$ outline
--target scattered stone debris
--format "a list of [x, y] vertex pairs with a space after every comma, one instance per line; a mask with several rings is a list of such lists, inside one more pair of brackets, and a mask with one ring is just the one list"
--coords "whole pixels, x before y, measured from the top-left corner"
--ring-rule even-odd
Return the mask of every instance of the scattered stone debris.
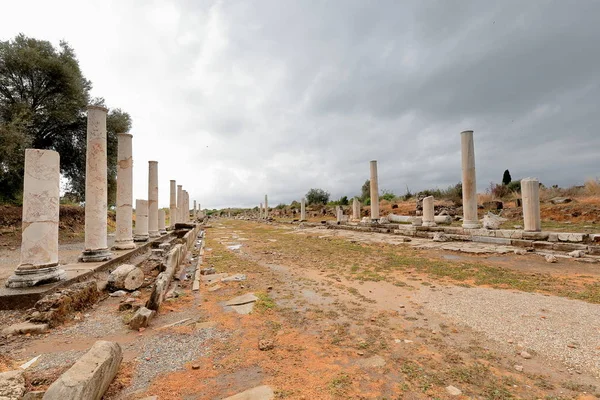
[[523, 255], [527, 254], [527, 251], [524, 249], [518, 248], [514, 250], [514, 254], [519, 255]]
[[25, 380], [23, 375], [23, 371], [16, 370], [0, 373], [0, 399], [13, 400], [17, 400], [21, 399], [25, 392]]
[[226, 398], [222, 400], [271, 400], [275, 398], [275, 394], [272, 388], [268, 386], [264, 385], [265, 386], [259, 386]]
[[115, 290], [124, 289], [130, 291], [138, 289], [144, 282], [144, 274], [142, 270], [134, 265], [130, 264], [123, 264], [110, 273], [108, 280], [108, 288]]
[[127, 295], [129, 293], [123, 290], [119, 290], [117, 291], [113, 292], [109, 294], [109, 296], [114, 297], [123, 297]]
[[545, 256], [545, 260], [550, 263], [556, 263], [557, 261], [557, 257], [553, 255], [550, 254]]
[[260, 339], [258, 344], [259, 350], [264, 351], [272, 350], [275, 346], [274, 340], [270, 339], [262, 339], [261, 341]]
[[521, 357], [525, 359], [531, 359], [532, 357], [532, 355], [526, 351], [522, 351], [520, 354]]
[[446, 391], [449, 395], [454, 396], [460, 396], [462, 393], [463, 392], [459, 389], [451, 385], [450, 385], [446, 387]]
[[575, 258], [580, 258], [585, 256], [585, 251], [581, 250], [575, 250], [573, 251], [568, 253], [569, 256]]
[[21, 323], [18, 323], [10, 326], [2, 330], [2, 334], [6, 336], [10, 335], [23, 334], [40, 334], [46, 332], [48, 329], [48, 324], [37, 324], [29, 322], [25, 322]]
[[86, 282], [78, 283], [60, 291], [46, 296], [41, 299], [35, 304], [33, 309], [29, 310], [27, 319], [28, 321], [46, 324], [50, 327], [54, 327], [66, 320], [71, 313], [85, 309], [96, 303], [100, 295], [97, 288], [97, 282], [93, 280]]
[[448, 237], [442, 232], [434, 232], [433, 237], [433, 241], [436, 242], [445, 242], [449, 241]]
[[229, 282], [244, 281], [247, 279], [245, 274], [236, 274], [231, 276], [222, 278], [221, 281], [224, 282]]
[[486, 229], [492, 230], [496, 230], [500, 228], [501, 224], [507, 220], [506, 218], [503, 218], [490, 212], [489, 212], [484, 216], [483, 221], [483, 227]]
[[514, 369], [519, 372], [522, 372], [523, 370], [523, 366], [521, 365], [514, 365]]
[[252, 293], [246, 293], [248, 294], [241, 295], [227, 301], [224, 305], [228, 306], [242, 305], [255, 302], [259, 299]]
[[147, 327], [150, 320], [156, 312], [145, 307], [140, 307], [135, 313], [131, 320], [130, 319], [129, 325], [131, 329], [136, 330]]
[[205, 268], [200, 270], [201, 275], [209, 275], [216, 274], [216, 271], [214, 267], [209, 267], [211, 268]]

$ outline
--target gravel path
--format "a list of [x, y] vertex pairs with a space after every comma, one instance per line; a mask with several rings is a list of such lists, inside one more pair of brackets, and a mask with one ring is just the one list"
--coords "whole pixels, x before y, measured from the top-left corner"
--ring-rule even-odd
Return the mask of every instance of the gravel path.
[[507, 343], [514, 343], [516, 352], [521, 350], [518, 345], [533, 350], [542, 356], [561, 361], [576, 371], [586, 370], [600, 377], [600, 309], [600, 305], [562, 298], [531, 293], [515, 292], [485, 288], [471, 288], [453, 287], [435, 291], [421, 290], [416, 296], [427, 308], [446, 315], [459, 323], [481, 332], [491, 339]]

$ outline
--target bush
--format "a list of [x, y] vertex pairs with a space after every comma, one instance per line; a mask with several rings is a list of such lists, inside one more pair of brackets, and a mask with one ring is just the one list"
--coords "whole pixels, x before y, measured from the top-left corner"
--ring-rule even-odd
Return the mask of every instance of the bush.
[[314, 189], [310, 189], [306, 195], [306, 199], [308, 204], [310, 205], [315, 204], [320, 204], [325, 205], [327, 204], [329, 200], [330, 194], [324, 190], [320, 189], [316, 189], [312, 188]]
[[383, 193], [381, 197], [383, 200], [392, 201], [396, 198], [395, 194], [393, 192], [385, 190], [383, 190]]
[[512, 181], [507, 185], [506, 185], [507, 187], [510, 191], [520, 193], [521, 191], [521, 181], [519, 180], [515, 180], [517, 181]]

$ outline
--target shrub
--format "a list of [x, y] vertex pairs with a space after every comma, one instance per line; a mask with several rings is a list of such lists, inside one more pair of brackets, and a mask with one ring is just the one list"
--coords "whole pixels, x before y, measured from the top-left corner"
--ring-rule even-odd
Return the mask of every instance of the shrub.
[[306, 195], [306, 199], [308, 204], [310, 205], [315, 204], [321, 204], [325, 205], [328, 203], [330, 195], [329, 193], [322, 189], [316, 189], [312, 188], [314, 189], [310, 189]]
[[394, 193], [390, 191], [386, 190], [383, 190], [381, 198], [384, 200], [390, 201], [394, 201], [394, 200], [396, 197]]
[[510, 191], [520, 193], [521, 191], [521, 181], [519, 180], [514, 180], [516, 181], [512, 181], [507, 185], [506, 185], [507, 187]]

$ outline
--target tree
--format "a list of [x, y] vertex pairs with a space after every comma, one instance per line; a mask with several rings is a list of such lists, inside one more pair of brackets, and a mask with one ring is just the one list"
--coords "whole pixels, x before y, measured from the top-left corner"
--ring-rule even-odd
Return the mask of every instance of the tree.
[[322, 189], [315, 189], [313, 188], [308, 191], [306, 195], [306, 199], [308, 204], [310, 205], [315, 204], [323, 204], [323, 205], [327, 204], [329, 200], [330, 194]]
[[349, 201], [347, 197], [348, 196], [343, 196], [338, 200], [339, 205], [345, 206], [349, 205]]
[[384, 200], [390, 201], [394, 201], [396, 197], [396, 195], [391, 191], [383, 189], [381, 198]]
[[505, 170], [503, 175], [502, 182], [503, 185], [508, 185], [512, 180], [509, 170]]
[[370, 199], [370, 180], [366, 180], [361, 189], [361, 199], [363, 203], [368, 199]]
[[[0, 188], [5, 199], [17, 199], [22, 191], [22, 178], [24, 166], [22, 161], [24, 154], [7, 158], [4, 154], [10, 154], [11, 149], [21, 152], [27, 147], [56, 150], [60, 155], [61, 172], [69, 181], [68, 190], [73, 198], [83, 200], [85, 192], [86, 121], [85, 108], [90, 102], [91, 82], [84, 77], [72, 48], [62, 40], [57, 49], [49, 42], [27, 37], [21, 33], [10, 41], [0, 41], [0, 127], [3, 133], [8, 132], [7, 140], [0, 141], [0, 168], [9, 172], [0, 179]], [[109, 188], [109, 203], [114, 203], [116, 167], [116, 133], [128, 131], [131, 125], [131, 117], [117, 108], [107, 116]], [[94, 101], [103, 105], [103, 98]]]

